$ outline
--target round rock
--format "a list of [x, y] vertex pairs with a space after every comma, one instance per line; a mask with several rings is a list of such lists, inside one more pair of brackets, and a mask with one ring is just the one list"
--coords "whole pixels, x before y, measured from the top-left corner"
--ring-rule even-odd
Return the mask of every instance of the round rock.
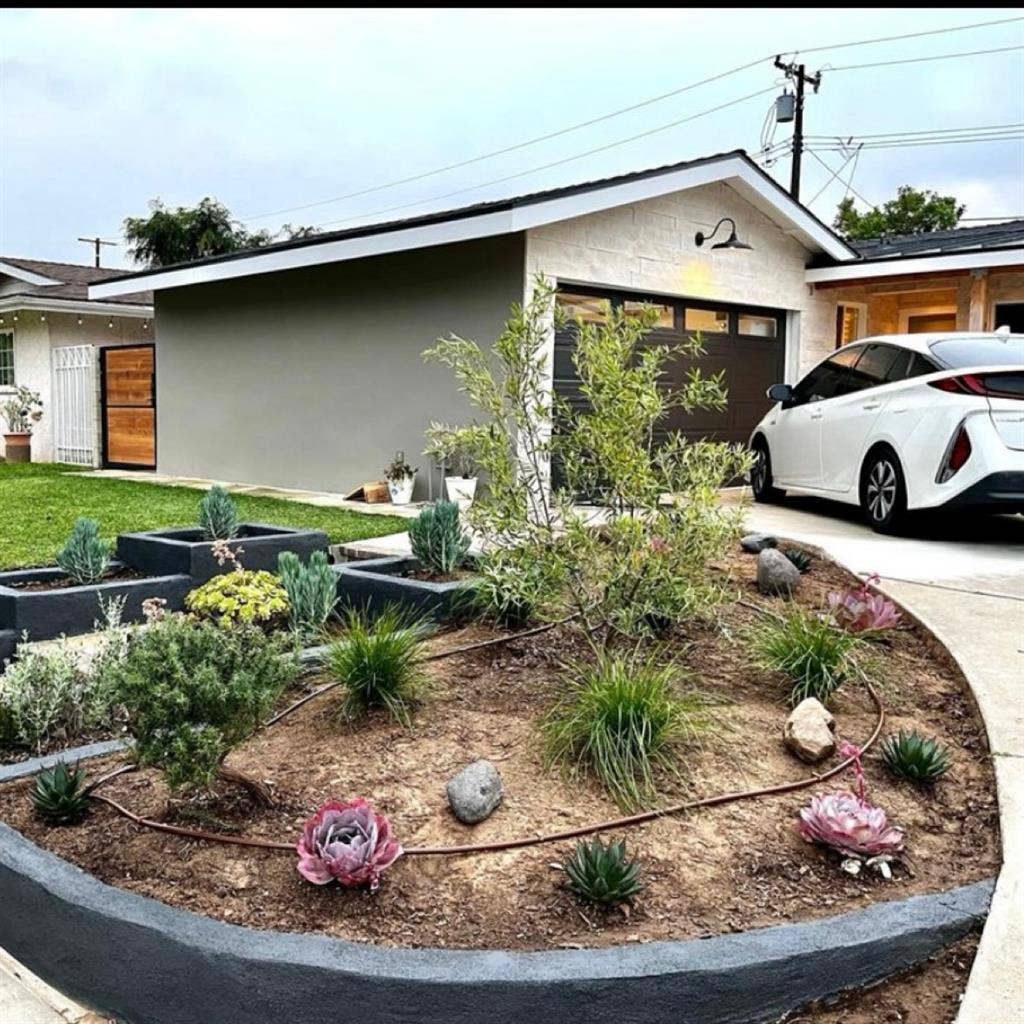
[[501, 776], [493, 764], [489, 760], [481, 759], [468, 764], [447, 783], [447, 797], [453, 813], [463, 823], [474, 824], [484, 820], [498, 807], [502, 800], [503, 790]]
[[749, 553], [757, 554], [766, 549], [777, 547], [777, 539], [772, 535], [760, 533], [751, 533], [742, 537], [740, 542], [742, 550]]
[[757, 566], [757, 586], [762, 595], [790, 597], [801, 580], [801, 573], [785, 555], [773, 548], [767, 548], [759, 552]]

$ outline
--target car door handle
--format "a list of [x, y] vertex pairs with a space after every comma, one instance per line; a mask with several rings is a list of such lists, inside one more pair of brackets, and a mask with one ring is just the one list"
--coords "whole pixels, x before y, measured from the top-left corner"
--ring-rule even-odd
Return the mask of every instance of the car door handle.
[[810, 419], [815, 420], [821, 419], [823, 414], [820, 410], [816, 411], [812, 411], [809, 416]]
[[881, 402], [870, 402], [862, 405], [862, 409], [870, 411], [880, 408]]

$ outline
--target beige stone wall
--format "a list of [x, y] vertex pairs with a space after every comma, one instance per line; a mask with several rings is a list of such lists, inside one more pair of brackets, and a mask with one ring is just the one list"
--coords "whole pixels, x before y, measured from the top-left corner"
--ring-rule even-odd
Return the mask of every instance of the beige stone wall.
[[[817, 352], [830, 345], [834, 330], [826, 309], [813, 301], [804, 277], [809, 250], [724, 183], [716, 183], [532, 229], [527, 232], [526, 265], [528, 282], [538, 273], [559, 281], [591, 284], [683, 298], [707, 299], [785, 309], [800, 315], [791, 325], [787, 364], [791, 374], [815, 361]], [[698, 249], [693, 238], [697, 231], [710, 232], [722, 216], [734, 217], [739, 237], [753, 246], [755, 251], [713, 251], [707, 246]]]
[[[90, 344], [99, 347], [152, 341], [153, 323], [148, 320], [148, 328], [143, 328], [144, 320], [136, 317], [115, 317], [58, 313], [23, 310], [17, 312], [18, 322], [13, 324], [13, 313], [5, 313], [3, 329], [14, 329], [15, 384], [26, 386], [40, 393], [44, 404], [44, 416], [33, 431], [32, 452], [33, 461], [53, 461], [53, 420], [52, 349], [64, 346]], [[0, 388], [0, 402], [9, 394], [9, 389]]]

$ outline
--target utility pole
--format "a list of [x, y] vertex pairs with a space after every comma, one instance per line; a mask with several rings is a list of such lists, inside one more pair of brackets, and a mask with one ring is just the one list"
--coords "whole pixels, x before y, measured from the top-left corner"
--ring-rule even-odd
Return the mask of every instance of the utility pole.
[[795, 82], [794, 131], [792, 141], [792, 159], [790, 193], [793, 199], [799, 201], [802, 154], [804, 146], [803, 127], [803, 116], [805, 85], [810, 84], [816, 94], [821, 84], [821, 70], [810, 76], [804, 64], [787, 63], [782, 61], [780, 56], [776, 56], [774, 63], [775, 67], [783, 71], [787, 78]]
[[95, 268], [101, 268], [101, 246], [116, 246], [120, 243], [113, 241], [103, 240], [100, 236], [92, 237], [83, 237], [79, 236], [77, 240], [94, 246], [94, 252]]

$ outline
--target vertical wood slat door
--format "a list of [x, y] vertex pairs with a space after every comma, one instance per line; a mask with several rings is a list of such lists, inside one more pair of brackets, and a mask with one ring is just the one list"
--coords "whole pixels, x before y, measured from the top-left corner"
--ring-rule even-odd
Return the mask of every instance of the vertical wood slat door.
[[106, 347], [101, 350], [103, 392], [104, 465], [112, 467], [155, 469], [155, 362], [153, 345]]

